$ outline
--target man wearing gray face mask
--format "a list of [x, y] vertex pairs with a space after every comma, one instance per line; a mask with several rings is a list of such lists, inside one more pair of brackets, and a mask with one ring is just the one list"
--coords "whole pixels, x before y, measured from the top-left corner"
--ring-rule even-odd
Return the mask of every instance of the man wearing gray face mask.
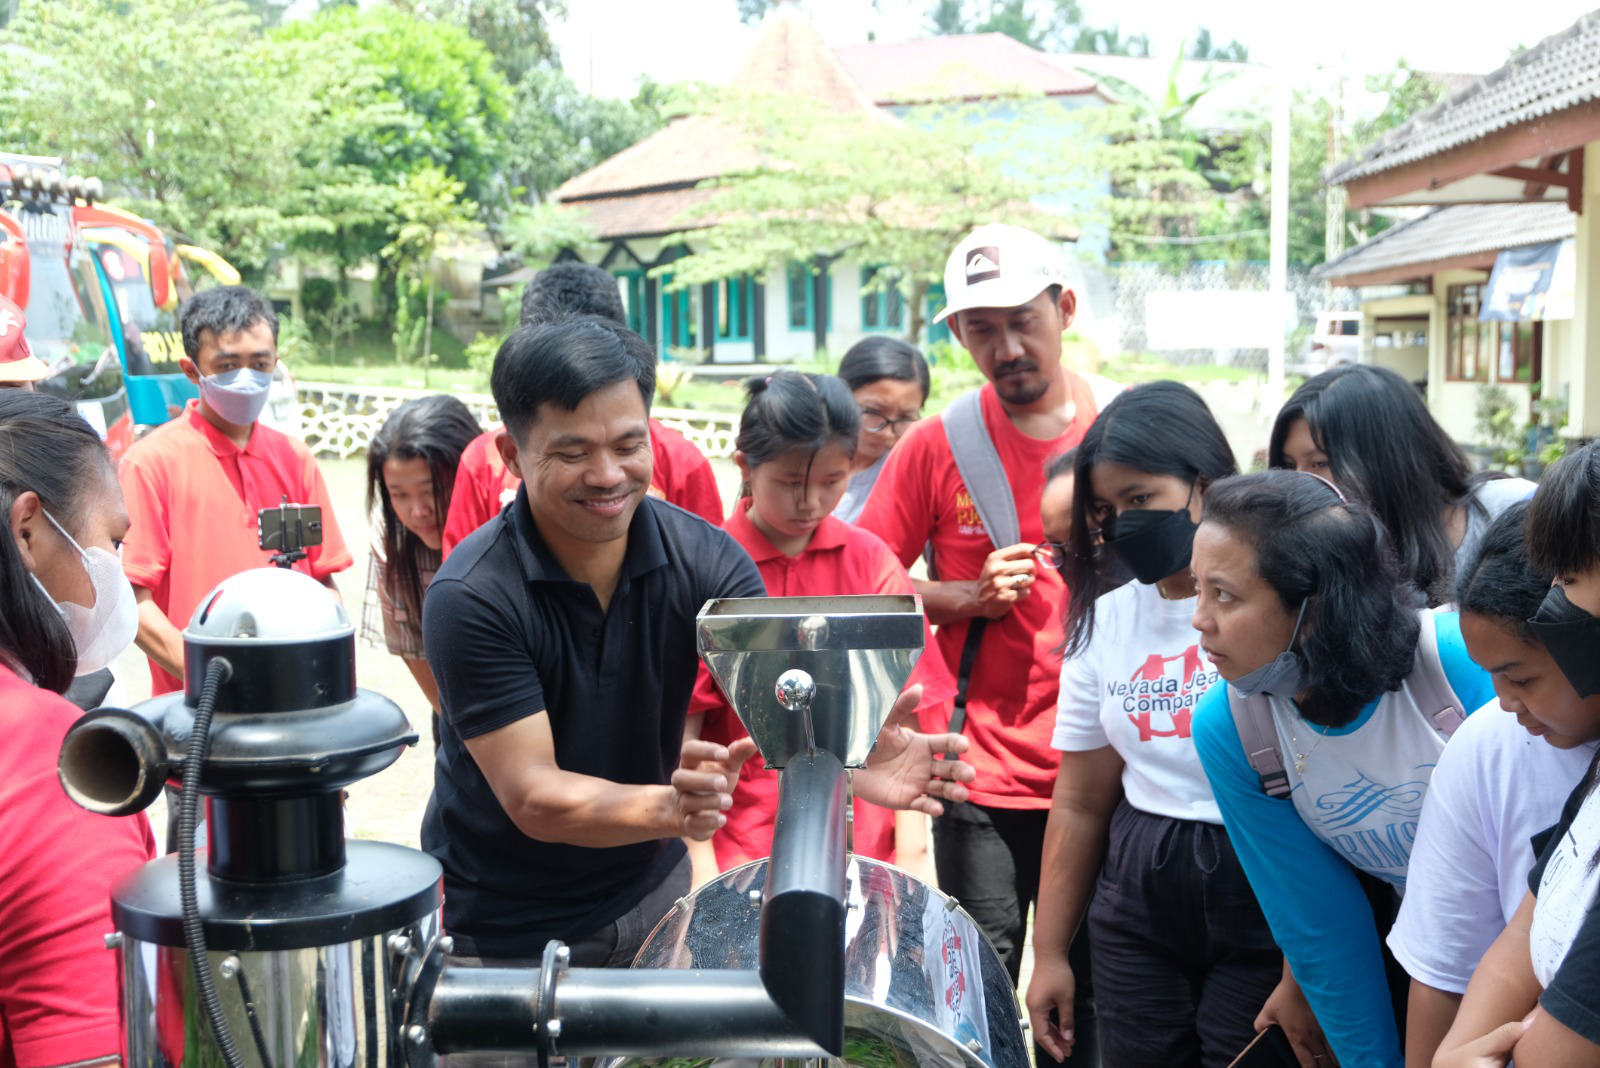
[[181, 631], [202, 598], [221, 580], [241, 571], [268, 565], [271, 555], [259, 547], [257, 512], [284, 501], [322, 507], [323, 541], [295, 566], [335, 589], [332, 576], [351, 565], [320, 470], [304, 443], [258, 423], [277, 362], [277, 316], [260, 295], [242, 285], [209, 289], [188, 300], [179, 314], [185, 352], [179, 366], [201, 392], [178, 416], [130, 447], [117, 471], [133, 523], [122, 553], [122, 565], [139, 603], [138, 647], [150, 658], [153, 695], [182, 690], [183, 658]]

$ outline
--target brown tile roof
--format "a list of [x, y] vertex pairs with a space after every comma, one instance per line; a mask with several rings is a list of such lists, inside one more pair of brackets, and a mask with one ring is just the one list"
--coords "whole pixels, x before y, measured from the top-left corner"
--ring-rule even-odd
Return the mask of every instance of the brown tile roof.
[[1330, 184], [1342, 184], [1436, 155], [1507, 128], [1525, 124], [1600, 98], [1600, 13], [1587, 14], [1574, 25], [1512, 58], [1500, 68], [1476, 80], [1392, 131], [1354, 157], [1330, 168], [1325, 177]]
[[[567, 181], [556, 192], [557, 199], [565, 203], [597, 197], [613, 197], [626, 192], [688, 185], [753, 165], [759, 160], [740, 130], [709, 116], [697, 115], [677, 119], [653, 135]], [[811, 97], [837, 112], [868, 112], [888, 122], [896, 121], [875, 109], [807, 19], [783, 7], [766, 16], [761, 30], [729, 88], [735, 91]], [[647, 232], [663, 232], [659, 226]]]
[[881, 105], [981, 99], [1009, 89], [1052, 96], [1096, 93], [1096, 80], [1052, 64], [1042, 53], [1001, 33], [944, 36], [893, 44], [875, 43], [834, 49], [844, 68], [870, 99]]
[[1489, 256], [1502, 250], [1560, 240], [1575, 235], [1575, 217], [1564, 203], [1523, 203], [1458, 205], [1439, 208], [1395, 226], [1318, 267], [1313, 274], [1336, 284], [1364, 284], [1360, 279], [1380, 274], [1399, 277], [1397, 272], [1417, 267], [1415, 278], [1432, 273], [1427, 266], [1477, 255]]
[[568, 204], [568, 210], [581, 214], [600, 240], [664, 235], [705, 225], [709, 220], [696, 211], [708, 202], [715, 193], [713, 189], [681, 188], [583, 200]]

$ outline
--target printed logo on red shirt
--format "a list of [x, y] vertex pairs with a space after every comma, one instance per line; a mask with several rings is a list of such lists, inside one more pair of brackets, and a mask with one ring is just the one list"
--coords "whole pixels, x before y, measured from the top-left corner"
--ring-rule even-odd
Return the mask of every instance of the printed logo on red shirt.
[[1192, 645], [1182, 653], [1168, 657], [1152, 653], [1126, 683], [1112, 682], [1107, 684], [1108, 697], [1122, 700], [1123, 711], [1138, 730], [1140, 742], [1150, 742], [1158, 738], [1190, 739], [1193, 708], [1219, 676], [1202, 660], [1198, 645]]
[[958, 530], [960, 534], [987, 537], [987, 533], [970, 493], [963, 487], [956, 492], [955, 505]]

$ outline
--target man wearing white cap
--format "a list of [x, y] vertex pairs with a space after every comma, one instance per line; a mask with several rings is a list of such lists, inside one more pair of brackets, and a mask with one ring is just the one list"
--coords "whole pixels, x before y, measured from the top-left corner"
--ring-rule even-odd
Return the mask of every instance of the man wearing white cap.
[[[1076, 446], [1104, 403], [1120, 388], [1102, 378], [1075, 374], [1061, 366], [1062, 334], [1073, 322], [1077, 300], [1066, 284], [1059, 246], [1030, 230], [988, 223], [957, 244], [944, 270], [947, 305], [938, 316], [970, 354], [989, 383], [913, 429], [890, 455], [858, 523], [883, 537], [907, 567], [931, 545], [930, 581], [917, 584], [948, 664], [960, 666], [956, 720], [972, 743], [965, 759], [978, 768], [969, 803], [951, 806], [934, 824], [935, 859], [941, 888], [954, 895], [982, 926], [1017, 981], [1025, 939], [1026, 915], [1037, 894], [1042, 846], [1059, 757], [1050, 746], [1058, 688], [1064, 582], [1055, 568], [1039, 564], [1035, 548], [1045, 541], [1039, 506], [1049, 460]], [[1097, 1059], [1086, 989], [1077, 1013], [1074, 1063]]]
[[25, 335], [25, 318], [21, 309], [8, 298], [0, 295], [0, 387], [17, 387], [32, 390], [35, 383], [50, 377], [50, 368], [33, 354]]

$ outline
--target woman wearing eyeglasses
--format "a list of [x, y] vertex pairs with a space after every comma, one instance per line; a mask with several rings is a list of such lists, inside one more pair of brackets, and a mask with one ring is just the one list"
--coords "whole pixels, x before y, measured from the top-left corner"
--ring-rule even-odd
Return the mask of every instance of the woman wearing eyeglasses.
[[[1071, 469], [1053, 468], [1044, 504], [1071, 496], [1070, 522], [1046, 523], [1047, 534], [1065, 525], [1064, 569], [1069, 590], [1066, 651], [1053, 744], [1061, 756], [1045, 839], [1034, 933], [1035, 968], [1026, 999], [1033, 1031], [1052, 1056], [1063, 1057], [1072, 1047], [1074, 975], [1066, 947], [1086, 916], [1103, 1063], [1109, 1066], [1168, 1064], [1225, 1066], [1252, 1040], [1258, 1014], [1281, 978], [1281, 956], [1231, 845], [1189, 733], [1192, 710], [1217, 677], [1190, 623], [1196, 603], [1189, 553], [1208, 486], [1237, 472], [1233, 451], [1202, 399], [1183, 384], [1155, 381], [1123, 393], [1107, 406], [1084, 436]], [[1115, 587], [1118, 562], [1138, 580]]]
[[854, 344], [842, 359], [838, 374], [850, 389], [861, 413], [861, 424], [847, 488], [833, 516], [853, 524], [861, 512], [886, 458], [909, 426], [919, 421], [930, 390], [930, 374], [925, 360], [916, 348], [897, 338], [873, 335]]

